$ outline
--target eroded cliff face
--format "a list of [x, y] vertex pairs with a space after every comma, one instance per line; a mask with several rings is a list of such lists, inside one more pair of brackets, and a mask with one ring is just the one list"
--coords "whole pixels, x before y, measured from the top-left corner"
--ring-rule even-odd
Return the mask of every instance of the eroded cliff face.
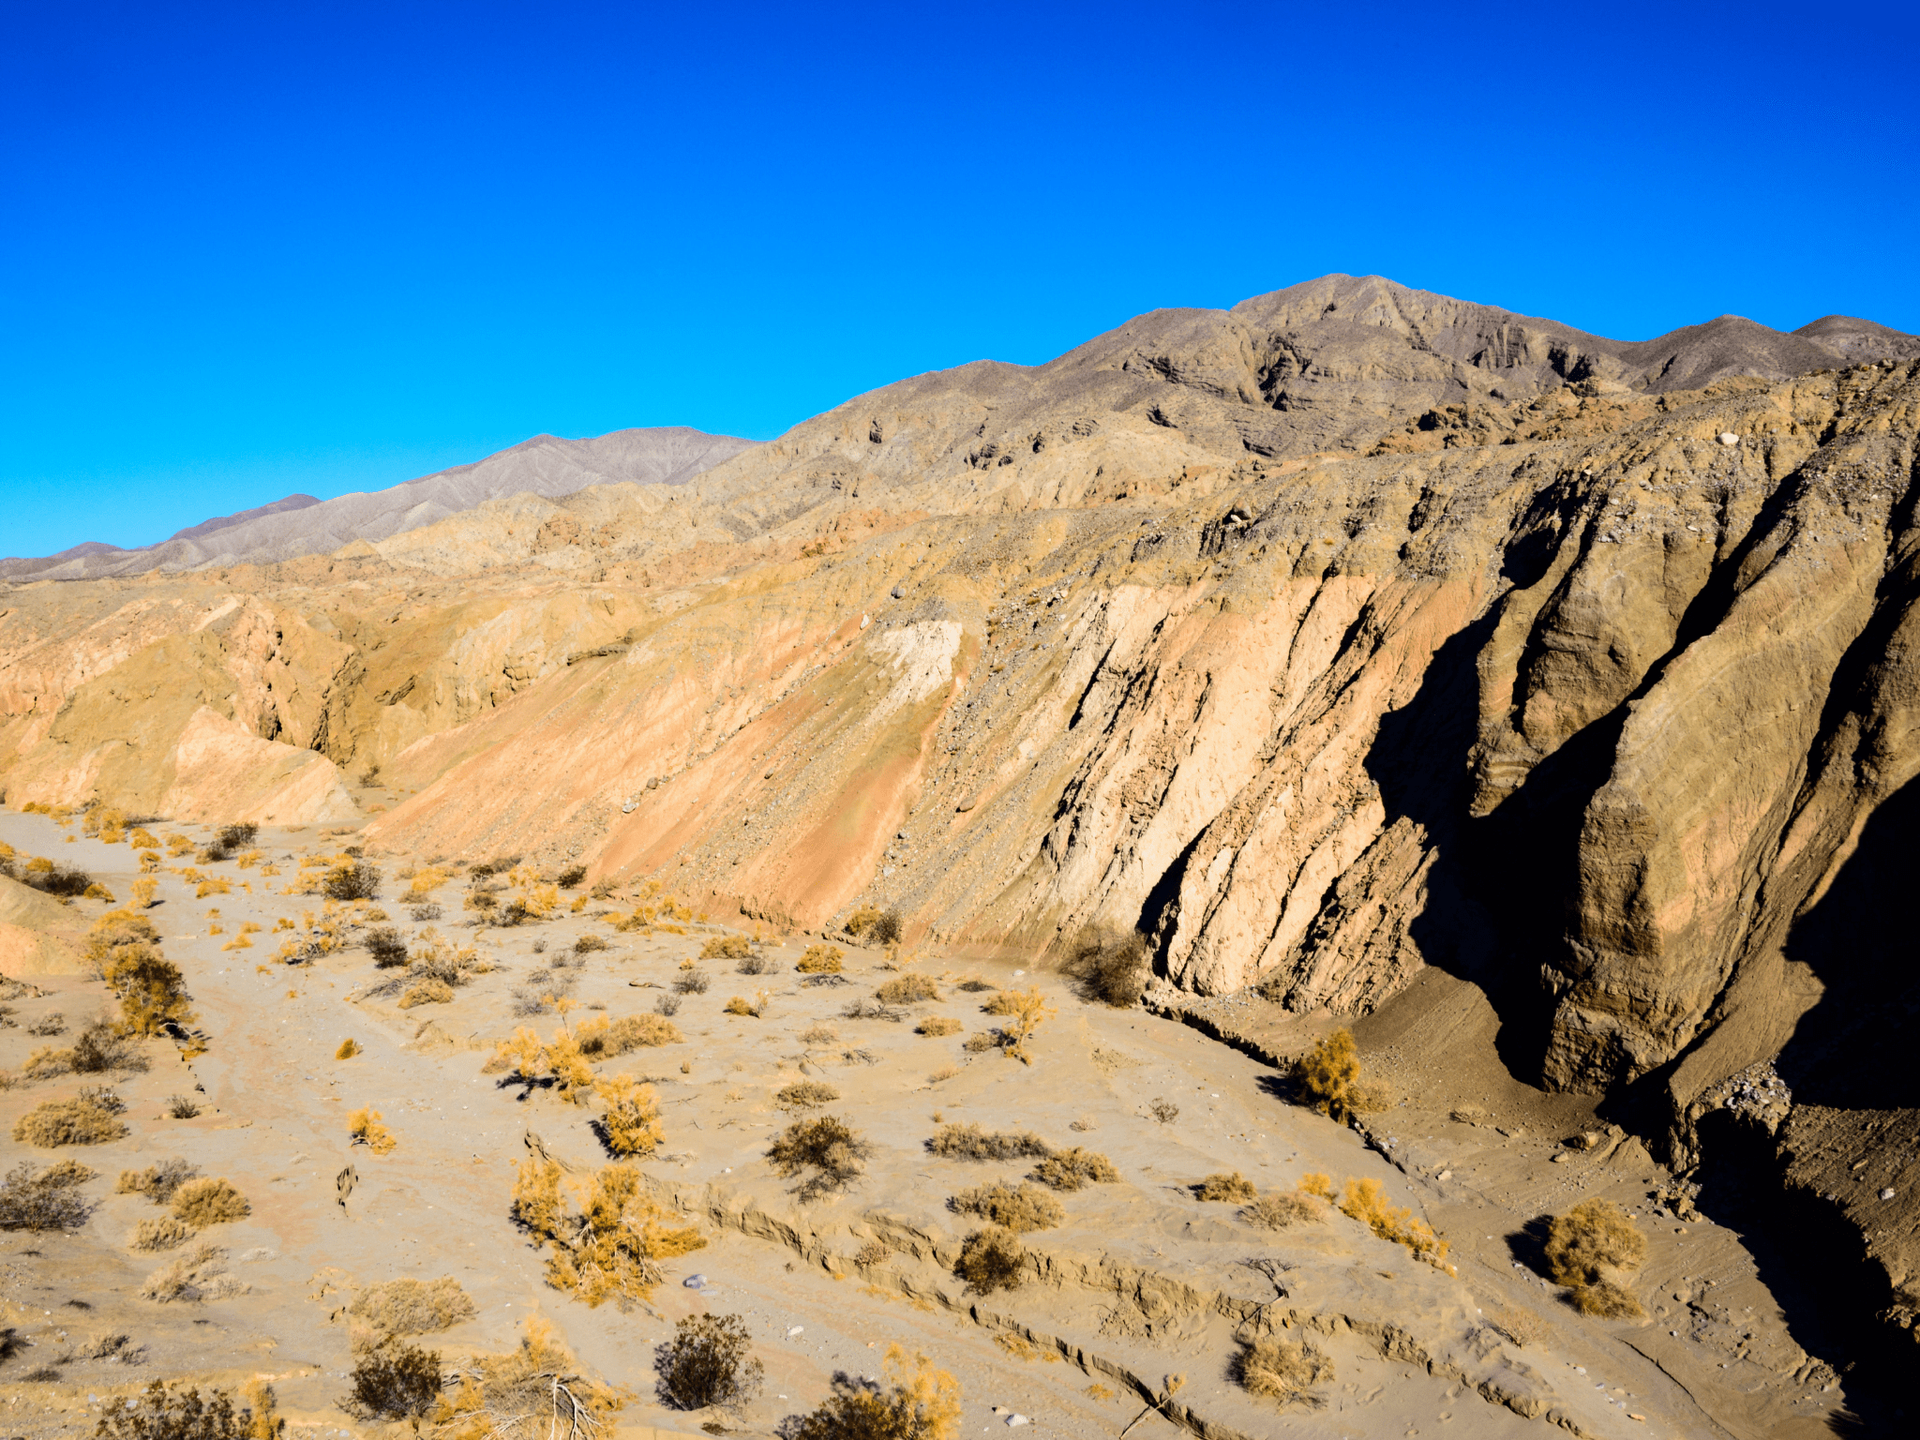
[[[1502, 1016], [1502, 1059], [1529, 1078], [1567, 1089], [1662, 1097], [1670, 1154], [1698, 1158], [1715, 1086], [1763, 1061], [1842, 1113], [1844, 1058], [1896, 1053], [1895, 1031], [1836, 1019], [1861, 994], [1898, 1009], [1917, 998], [1904, 971], [1851, 955], [1837, 907], [1902, 909], [1897, 851], [1919, 758], [1914, 602], [1920, 362], [1865, 330], [1868, 363], [1821, 371], [1778, 336], [1724, 374], [1743, 321], [1652, 351], [1362, 280], [1216, 311], [1150, 315], [1043, 368], [976, 365], [866, 395], [681, 487], [608, 486], [556, 501], [524, 495], [338, 555], [266, 568], [8, 590], [0, 620], [0, 781], [9, 803], [103, 801], [190, 818], [370, 818], [370, 843], [415, 855], [520, 852], [705, 893], [756, 916], [820, 927], [861, 901], [901, 907], [911, 940], [1049, 954], [1089, 924], [1139, 927], [1171, 984], [1209, 995], [1253, 986], [1296, 1009], [1364, 1014], [1432, 964], [1477, 982]], [[1910, 1317], [1905, 1250], [1884, 1267]], [[378, 764], [385, 789], [346, 783]]]

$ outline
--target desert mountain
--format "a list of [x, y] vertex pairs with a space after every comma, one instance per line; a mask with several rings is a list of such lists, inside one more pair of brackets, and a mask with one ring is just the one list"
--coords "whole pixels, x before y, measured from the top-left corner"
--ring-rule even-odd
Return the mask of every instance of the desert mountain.
[[1913, 1330], [1920, 1095], [1905, 1081], [1902, 1029], [1920, 994], [1900, 960], [1905, 858], [1916, 852], [1916, 487], [1920, 338], [1836, 316], [1787, 335], [1732, 317], [1631, 343], [1367, 278], [1332, 276], [1220, 311], [1155, 311], [1038, 368], [984, 362], [887, 386], [721, 461], [686, 484], [497, 485], [326, 557], [253, 540], [257, 525], [316, 536], [322, 505], [214, 533], [222, 552], [274, 558], [216, 575], [171, 570], [0, 593], [0, 781], [7, 804], [113, 805], [183, 819], [366, 820], [366, 843], [391, 856], [520, 854], [620, 881], [653, 878], [764, 923], [824, 929], [861, 903], [900, 909], [911, 941], [957, 955], [1055, 957], [1090, 927], [1147, 935], [1166, 1004], [1232, 1030], [1215, 1000], [1357, 1019], [1362, 1040], [1467, 1025], [1513, 1077], [1596, 1102], [1715, 1197], [1759, 1194], [1843, 1275], [1855, 1311]]
[[380, 540], [424, 526], [492, 499], [523, 493], [555, 497], [603, 483], [675, 485], [751, 447], [752, 442], [676, 427], [623, 430], [579, 441], [542, 434], [484, 459], [407, 482], [384, 491], [349, 494], [326, 502], [303, 494], [189, 527], [154, 545], [124, 551], [92, 541], [43, 559], [0, 559], [0, 578], [81, 579], [218, 565], [262, 563], [330, 552], [352, 542]]

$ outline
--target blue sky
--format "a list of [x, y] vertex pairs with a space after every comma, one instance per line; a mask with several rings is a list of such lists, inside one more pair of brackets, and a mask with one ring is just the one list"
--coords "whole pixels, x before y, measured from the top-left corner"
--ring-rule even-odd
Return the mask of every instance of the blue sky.
[[576, 437], [631, 425], [684, 424], [761, 439], [893, 378], [985, 357], [1038, 363], [1151, 307], [1223, 305], [1329, 271], [1366, 272], [1632, 339], [1733, 311], [1783, 329], [1838, 311], [1920, 332], [1914, 65], [1920, 32], [1913, 4], [1677, 5], [704, 6], [104, 5], [77, 0], [0, 9], [0, 554], [45, 554], [89, 538], [130, 545], [285, 494], [380, 488], [548, 431]]

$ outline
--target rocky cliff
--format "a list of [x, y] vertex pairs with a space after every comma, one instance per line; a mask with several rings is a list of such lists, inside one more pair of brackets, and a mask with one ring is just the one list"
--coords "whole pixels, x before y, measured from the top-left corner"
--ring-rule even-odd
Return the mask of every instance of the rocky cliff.
[[[75, 585], [14, 585], [0, 600], [0, 781], [9, 804], [101, 800], [188, 817], [318, 819], [368, 812], [373, 843], [418, 855], [522, 851], [707, 893], [754, 916], [819, 927], [861, 902], [899, 906], [918, 942], [1044, 954], [1096, 923], [1142, 929], [1169, 983], [1205, 995], [1254, 988], [1296, 1010], [1366, 1014], [1434, 966], [1482, 988], [1500, 1016], [1500, 1057], [1515, 1073], [1556, 1088], [1603, 1093], [1681, 1163], [1746, 1154], [1863, 1244], [1886, 1317], [1910, 1327], [1920, 1300], [1910, 1222], [1920, 1097], [1889, 1074], [1917, 992], [1894, 958], [1916, 787], [1915, 519], [1920, 339], [1837, 316], [1786, 336], [1731, 317], [1634, 344], [1371, 280], [1333, 276], [1218, 312], [1158, 311], [1034, 369], [983, 362], [867, 394], [679, 485], [602, 485], [557, 498], [521, 493], [322, 558]], [[1785, 1082], [1781, 1105], [1738, 1104], [1758, 1066]]]

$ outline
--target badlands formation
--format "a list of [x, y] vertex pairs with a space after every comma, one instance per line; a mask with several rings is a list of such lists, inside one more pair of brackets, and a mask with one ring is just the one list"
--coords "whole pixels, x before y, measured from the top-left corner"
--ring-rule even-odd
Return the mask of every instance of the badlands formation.
[[[1920, 338], [1838, 316], [1786, 335], [1731, 317], [1632, 344], [1367, 278], [1329, 277], [1219, 311], [1155, 311], [1039, 368], [981, 362], [863, 395], [763, 446], [689, 450], [692, 478], [515, 491], [338, 544], [305, 505], [254, 518], [260, 544], [16, 569], [0, 600], [0, 836], [16, 854], [87, 872], [108, 896], [56, 898], [0, 877], [6, 1168], [80, 1158], [92, 1217], [76, 1230], [6, 1233], [7, 1434], [79, 1434], [156, 1373], [232, 1387], [267, 1376], [293, 1429], [360, 1433], [386, 1424], [349, 1401], [380, 1283], [452, 1277], [472, 1304], [423, 1340], [464, 1375], [546, 1322], [577, 1357], [560, 1369], [630, 1393], [607, 1427], [768, 1434], [900, 1342], [957, 1378], [963, 1434], [1026, 1419], [1066, 1435], [1137, 1433], [1800, 1436], [1904, 1432], [1920, 1298], [1920, 1099], [1901, 1043], [1917, 1005], [1900, 908], [1917, 830]], [[662, 1134], [637, 1159], [648, 1213], [704, 1248], [662, 1255], [651, 1297], [595, 1306], [548, 1282], [552, 1244], [513, 1195], [528, 1173], [584, 1186], [608, 1164], [620, 1073], [653, 1087]], [[103, 917], [128, 908], [182, 974], [195, 1012], [111, 1074], [125, 1133], [95, 1145], [40, 1149], [16, 1123], [92, 1082], [46, 1057], [117, 1000], [98, 974]], [[111, 1177], [179, 1157], [249, 1200], [171, 1303], [145, 1278], [211, 1241], [140, 1254], [127, 1237], [161, 1210]], [[693, 1413], [659, 1403], [652, 1349], [690, 1312], [742, 1315], [767, 1381], [750, 1403]], [[1618, 1202], [1647, 1239], [1630, 1315], [1583, 1314], [1546, 1256], [1547, 1220], [1592, 1197]], [[1073, 1146], [1112, 1162], [1016, 1244], [1007, 1286], [960, 1273], [978, 1220], [948, 1202], [992, 1181], [1046, 1188]], [[1292, 1063], [1344, 1026], [1355, 1035], [1372, 1102], [1344, 1125], [1311, 1109]], [[1102, 1005], [1062, 968], [1085, 936], [1134, 932], [1152, 961], [1141, 1004]], [[675, 1039], [589, 1064], [597, 1092], [552, 1060], [584, 1028], [644, 1016], [670, 995]], [[807, 1113], [843, 1118], [857, 1138], [838, 1186], [808, 1188], [771, 1142]], [[1263, 1396], [1241, 1366], [1263, 1344], [1296, 1357], [1294, 1393]], [[969, 1161], [935, 1139], [953, 1124], [1032, 1138]], [[1373, 1181], [1399, 1221], [1301, 1192]], [[351, 1142], [348, 1113], [371, 1105], [398, 1144]], [[382, 872], [372, 898], [320, 893], [359, 863]], [[1236, 1171], [1273, 1205], [1207, 1199]], [[818, 1112], [780, 1097], [805, 1080], [835, 1092]], [[839, 974], [797, 968], [815, 945], [844, 951]], [[410, 970], [377, 969], [370, 946], [409, 946]], [[846, 927], [897, 912], [893, 945]], [[242, 821], [252, 848], [205, 847]]]

